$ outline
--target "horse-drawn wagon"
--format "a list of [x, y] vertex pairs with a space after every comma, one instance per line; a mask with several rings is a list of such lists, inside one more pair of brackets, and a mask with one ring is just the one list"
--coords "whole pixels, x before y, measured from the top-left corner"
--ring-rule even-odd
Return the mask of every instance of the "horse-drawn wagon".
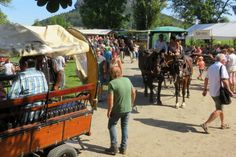
[[[15, 157], [33, 154], [36, 156], [45, 155], [49, 157], [59, 157], [63, 156], [76, 157], [77, 153], [76, 149], [64, 143], [66, 140], [83, 135], [90, 135], [91, 124], [93, 111], [96, 107], [97, 79], [97, 63], [96, 58], [86, 38], [79, 32], [73, 28], [66, 30], [59, 26], [36, 27], [32, 26], [23, 26], [17, 25], [0, 25], [0, 32], [1, 36], [0, 41], [0, 55], [9, 57], [14, 56], [20, 57], [25, 56], [33, 56], [38, 65], [42, 65], [39, 58], [46, 58], [48, 62], [52, 57], [61, 55], [66, 56], [72, 56], [75, 60], [75, 65], [81, 81], [74, 87], [57, 90], [50, 90], [53, 84], [51, 69], [50, 64], [45, 63], [46, 67], [44, 72], [48, 82], [49, 90], [45, 93], [33, 95], [27, 95], [12, 99], [6, 98], [0, 100], [0, 152], [1, 156], [10, 157]], [[23, 115], [28, 116], [32, 113], [40, 113], [30, 121], [22, 121]], [[26, 105], [39, 101], [44, 102], [39, 106], [25, 107]], [[4, 81], [5, 78], [12, 79], [8, 77], [1, 77], [0, 82]]]
[[[166, 76], [173, 80], [175, 88], [175, 94], [176, 100], [175, 105], [177, 109], [179, 107], [179, 103], [178, 98], [180, 91], [180, 87], [182, 87], [182, 95], [183, 101], [181, 105], [182, 107], [185, 106], [185, 91], [187, 88], [187, 97], [189, 97], [189, 87], [192, 71], [192, 59], [188, 56], [185, 55], [184, 49], [180, 43], [180, 42], [176, 40], [177, 37], [182, 40], [184, 40], [186, 35], [187, 31], [181, 28], [168, 26], [163, 27], [158, 27], [154, 30], [150, 30], [148, 35], [149, 39], [147, 43], [148, 45], [146, 50], [140, 51], [139, 56], [139, 67], [141, 71], [145, 88], [144, 93], [147, 97], [148, 89], [149, 87], [150, 91], [150, 99], [149, 97], [150, 102], [155, 102], [161, 105], [162, 103], [161, 98], [161, 94], [162, 84], [165, 80]], [[154, 100], [154, 89], [156, 89], [156, 100]]]

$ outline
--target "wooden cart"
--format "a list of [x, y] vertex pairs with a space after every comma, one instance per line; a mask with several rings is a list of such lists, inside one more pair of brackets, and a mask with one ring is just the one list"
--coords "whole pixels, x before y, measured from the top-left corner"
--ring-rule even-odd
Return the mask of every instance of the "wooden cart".
[[[64, 143], [66, 140], [83, 135], [90, 135], [90, 132], [93, 110], [96, 106], [97, 81], [98, 75], [96, 58], [90, 46], [89, 49], [86, 53], [87, 69], [87, 76], [83, 80], [83, 85], [56, 91], [52, 91], [42, 94], [33, 95], [15, 99], [0, 101], [0, 122], [1, 126], [0, 137], [0, 155], [6, 157], [12, 157], [25, 156], [33, 153], [36, 156], [47, 155], [47, 157], [76, 157], [77, 153], [76, 149]], [[42, 113], [40, 117], [31, 122], [21, 122], [20, 119], [23, 116], [21, 115], [31, 111]], [[44, 105], [28, 109], [20, 107], [26, 104], [32, 103], [36, 101], [45, 101]], [[81, 33], [72, 29], [67, 30], [76, 38], [88, 43]], [[63, 96], [63, 101], [59, 98]]]

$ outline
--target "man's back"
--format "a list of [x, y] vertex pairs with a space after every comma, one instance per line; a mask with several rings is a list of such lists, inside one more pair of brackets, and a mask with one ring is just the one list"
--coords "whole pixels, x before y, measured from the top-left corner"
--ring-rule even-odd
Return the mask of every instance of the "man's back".
[[57, 57], [53, 59], [54, 65], [54, 70], [57, 72], [62, 70], [63, 72], [64, 70], [65, 62], [65, 58], [62, 56], [57, 56]]
[[120, 78], [115, 79], [111, 81], [110, 82], [108, 86], [109, 91], [107, 92], [113, 92], [114, 96], [114, 105], [112, 111], [120, 113], [124, 113], [132, 111], [131, 110], [132, 101], [131, 94], [133, 85], [129, 79], [124, 77], [120, 77]]
[[13, 83], [12, 87], [9, 92], [8, 97], [12, 99], [14, 98], [18, 98], [18, 97], [30, 95], [47, 92], [48, 91], [48, 87], [47, 82], [43, 73], [39, 71], [34, 68], [29, 68], [24, 71], [19, 73], [18, 77], [17, 78]]

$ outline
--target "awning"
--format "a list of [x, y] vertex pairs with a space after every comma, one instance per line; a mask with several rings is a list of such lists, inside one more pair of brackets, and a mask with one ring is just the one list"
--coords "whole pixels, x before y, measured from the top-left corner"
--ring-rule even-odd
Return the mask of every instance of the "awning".
[[[204, 39], [213, 39], [224, 40], [236, 39], [236, 32], [234, 31], [236, 27], [236, 22], [230, 22], [228, 23], [221, 23], [203, 24], [198, 24], [194, 25], [189, 28], [188, 29], [188, 33], [187, 38]], [[200, 37], [196, 34], [200, 34], [197, 32], [203, 32], [201, 31], [209, 32], [211, 33], [205, 33], [205, 35], [204, 37]]]
[[85, 35], [108, 35], [114, 32], [110, 29], [80, 29], [75, 27], [75, 29], [79, 31]]
[[87, 42], [80, 40], [76, 38], [68, 32], [62, 27], [58, 25], [50, 25], [45, 27], [41, 26], [24, 26], [17, 24], [6, 24], [4, 25], [0, 25], [0, 56], [21, 56], [44, 55], [73, 55], [88, 52], [89, 50], [89, 46]]
[[182, 28], [170, 26], [164, 26], [162, 27], [156, 27], [155, 29], [151, 30], [151, 32], [162, 33], [183, 33], [188, 31]]

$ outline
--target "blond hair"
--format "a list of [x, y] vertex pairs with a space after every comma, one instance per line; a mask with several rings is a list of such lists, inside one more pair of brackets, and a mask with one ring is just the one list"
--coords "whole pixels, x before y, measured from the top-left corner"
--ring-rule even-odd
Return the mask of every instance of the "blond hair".
[[117, 66], [115, 66], [111, 68], [111, 77], [114, 79], [122, 76], [122, 74], [121, 69]]

